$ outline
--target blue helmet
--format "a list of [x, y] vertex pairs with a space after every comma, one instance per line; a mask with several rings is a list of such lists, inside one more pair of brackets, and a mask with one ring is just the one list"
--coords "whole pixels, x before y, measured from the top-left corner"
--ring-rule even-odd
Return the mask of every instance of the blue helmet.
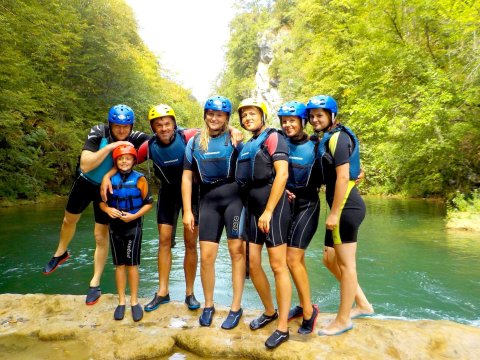
[[108, 118], [109, 123], [113, 123], [121, 125], [133, 125], [135, 120], [134, 112], [128, 105], [118, 104], [109, 109]]
[[309, 99], [306, 107], [307, 117], [309, 113], [309, 110], [314, 109], [324, 109], [329, 110], [332, 114], [332, 123], [335, 123], [335, 118], [338, 112], [338, 108], [336, 100], [332, 97], [327, 95], [318, 95]]
[[231, 113], [232, 105], [229, 99], [225, 97], [221, 96], [212, 96], [206, 100], [204, 108], [204, 111], [211, 110], [216, 110], [226, 112], [230, 117]]
[[285, 116], [296, 116], [300, 118], [301, 120], [302, 127], [305, 127], [306, 121], [306, 108], [305, 104], [302, 103], [297, 101], [289, 101], [284, 104], [279, 108], [278, 113], [277, 112], [278, 117]]

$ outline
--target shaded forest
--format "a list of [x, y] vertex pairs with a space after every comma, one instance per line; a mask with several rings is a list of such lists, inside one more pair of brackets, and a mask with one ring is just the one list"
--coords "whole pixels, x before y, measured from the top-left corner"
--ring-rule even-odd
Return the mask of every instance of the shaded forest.
[[43, 193], [65, 194], [69, 190], [83, 143], [90, 127], [107, 121], [108, 109], [115, 104], [124, 103], [132, 107], [137, 115], [135, 129], [151, 132], [146, 116], [149, 107], [164, 102], [170, 104], [175, 110], [180, 124], [187, 126], [201, 117], [201, 108], [190, 92], [171, 81], [160, 76], [160, 68], [156, 57], [147, 48], [138, 35], [136, 20], [132, 11], [123, 0], [31, 0], [27, 1], [3, 0], [0, 4], [0, 34], [1, 42], [0, 63], [0, 199], [33, 199]]
[[474, 190], [480, 186], [480, 1], [430, 0], [298, 0], [252, 1], [237, 1], [239, 12], [231, 24], [231, 35], [227, 55], [227, 67], [221, 76], [218, 91], [231, 97], [237, 103], [241, 98], [249, 96], [254, 86], [254, 77], [260, 54], [257, 44], [261, 34], [267, 30], [277, 34], [280, 40], [275, 49], [275, 59], [269, 70], [284, 99], [304, 101], [315, 94], [330, 94], [339, 101], [339, 119], [357, 133], [362, 143], [362, 160], [367, 176], [363, 189], [371, 193], [417, 196], [439, 196], [451, 199], [458, 194], [475, 194]]

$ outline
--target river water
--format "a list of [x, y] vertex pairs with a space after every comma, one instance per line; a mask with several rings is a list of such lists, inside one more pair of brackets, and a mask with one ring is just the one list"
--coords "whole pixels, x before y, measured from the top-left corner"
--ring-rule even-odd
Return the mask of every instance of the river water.
[[[367, 208], [367, 216], [360, 229], [357, 257], [357, 266], [360, 284], [374, 306], [378, 317], [410, 319], [445, 319], [480, 327], [480, 234], [446, 231], [444, 224], [445, 209], [442, 203], [422, 200], [403, 200], [372, 197], [365, 197]], [[90, 208], [85, 212], [77, 227], [77, 232], [70, 246], [72, 257], [51, 275], [45, 276], [40, 272], [55, 250], [65, 201], [0, 209], [0, 293], [85, 294], [93, 270], [92, 263], [94, 246], [93, 233], [93, 215]], [[336, 312], [339, 300], [339, 286], [322, 264], [324, 226], [320, 226], [307, 252], [306, 258], [312, 290], [312, 300], [325, 312]], [[158, 236], [154, 210], [145, 216], [142, 254], [140, 296], [149, 300], [158, 287], [156, 258], [158, 242]], [[225, 238], [222, 239], [216, 265], [215, 303], [228, 306], [231, 301], [230, 261]], [[173, 250], [173, 261], [170, 285], [170, 295], [173, 300], [184, 301], [184, 292], [182, 223], [177, 230], [177, 245]], [[261, 309], [261, 303], [251, 281], [247, 281], [243, 298], [243, 307]], [[102, 281], [102, 292], [115, 293], [114, 268], [109, 257]], [[204, 300], [198, 270], [195, 292], [199, 301]], [[268, 264], [268, 257], [265, 251], [263, 259], [264, 266], [273, 286], [273, 276]], [[323, 201], [320, 224], [324, 223], [326, 209]], [[297, 303], [298, 298], [294, 290], [293, 304]]]

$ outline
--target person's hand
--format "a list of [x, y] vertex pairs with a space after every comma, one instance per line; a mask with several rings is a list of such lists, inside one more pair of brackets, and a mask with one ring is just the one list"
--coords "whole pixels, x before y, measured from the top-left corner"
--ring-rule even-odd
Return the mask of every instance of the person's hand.
[[358, 186], [362, 180], [363, 181], [365, 178], [365, 171], [364, 173], [363, 169], [360, 169], [360, 173], [356, 180], [355, 181], [355, 185]]
[[109, 176], [105, 175], [102, 180], [100, 187], [100, 192], [102, 201], [106, 202], [107, 200], [107, 192], [111, 194], [113, 193], [113, 187], [112, 189], [111, 179]]
[[108, 207], [105, 212], [106, 212], [109, 217], [113, 219], [116, 218], [118, 218], [122, 216], [122, 212], [121, 211], [116, 209], [117, 208]]
[[296, 197], [294, 193], [288, 190], [286, 190], [287, 198], [289, 202], [293, 202], [293, 201]]
[[328, 230], [332, 230], [333, 231], [336, 226], [338, 226], [339, 219], [337, 214], [329, 213], [329, 215], [328, 215], [325, 223]]
[[131, 221], [136, 219], [135, 215], [127, 212], [121, 212], [121, 216], [119, 217], [123, 222], [127, 223]]
[[236, 147], [240, 143], [243, 141], [243, 132], [232, 127], [230, 127], [230, 135], [232, 143], [232, 145]]
[[268, 210], [265, 210], [260, 217], [258, 221], [258, 227], [263, 233], [268, 234], [270, 230], [270, 221], [272, 217], [272, 212]]
[[134, 146], [131, 142], [123, 140], [122, 141], [118, 141], [111, 143], [111, 144], [114, 149], [118, 147], [119, 146], [130, 146], [134, 147]]
[[185, 211], [183, 215], [183, 222], [184, 228], [189, 230], [193, 233], [195, 225], [195, 220], [192, 211]]

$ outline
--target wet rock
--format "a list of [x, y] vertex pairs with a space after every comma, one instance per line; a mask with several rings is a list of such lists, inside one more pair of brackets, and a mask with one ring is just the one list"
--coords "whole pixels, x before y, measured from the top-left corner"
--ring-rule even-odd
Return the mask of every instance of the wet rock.
[[[102, 360], [125, 359], [156, 359], [171, 355], [180, 348], [191, 352], [198, 356], [211, 358], [278, 359], [432, 359], [477, 359], [480, 352], [480, 329], [447, 321], [405, 321], [368, 318], [354, 320], [354, 329], [340, 336], [330, 337], [320, 337], [315, 334], [304, 336], [297, 334], [301, 319], [290, 321], [290, 340], [275, 350], [267, 350], [264, 345], [265, 340], [275, 329], [275, 322], [258, 331], [251, 331], [248, 326], [250, 321], [261, 314], [261, 310], [250, 310], [246, 309], [238, 327], [232, 330], [221, 330], [221, 325], [229, 310], [218, 305], [211, 328], [199, 327], [198, 320], [201, 310], [189, 311], [183, 303], [172, 302], [161, 306], [158, 310], [146, 314], [140, 322], [133, 322], [128, 306], [124, 321], [113, 320], [113, 313], [117, 304], [116, 297], [106, 293], [95, 306], [84, 305], [84, 296], [41, 295], [26, 295], [4, 294], [0, 297], [0, 318], [2, 325], [0, 329], [0, 349], [11, 358], [54, 359], [47, 356], [54, 350], [59, 357], [66, 356], [71, 359], [97, 359]], [[333, 314], [321, 313], [317, 322], [317, 327], [324, 326], [333, 318]]]

